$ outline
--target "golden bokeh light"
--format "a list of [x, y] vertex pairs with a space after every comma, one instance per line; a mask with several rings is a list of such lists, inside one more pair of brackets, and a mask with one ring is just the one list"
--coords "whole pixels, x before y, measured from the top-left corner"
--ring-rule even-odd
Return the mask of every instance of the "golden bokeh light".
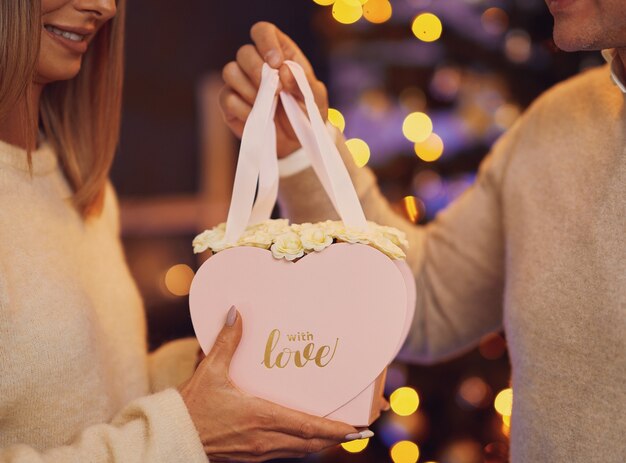
[[510, 423], [511, 417], [508, 415], [502, 415], [502, 421], [505, 426], [510, 427]]
[[168, 291], [174, 295], [179, 296], [188, 296], [191, 283], [194, 276], [194, 272], [188, 265], [182, 264], [173, 265], [166, 273], [165, 278], [165, 285]]
[[369, 438], [361, 439], [349, 442], [342, 443], [341, 445], [343, 449], [350, 453], [358, 453], [362, 451], [367, 447], [369, 442]]
[[363, 6], [359, 0], [336, 0], [333, 6], [332, 12], [334, 19], [343, 24], [352, 24], [359, 20], [363, 14]]
[[313, 0], [316, 4], [324, 6], [328, 6], [336, 2], [334, 1], [336, 0]]
[[407, 416], [412, 414], [419, 408], [419, 397], [415, 389], [408, 387], [401, 387], [393, 392], [390, 397], [390, 404], [393, 411], [400, 416]]
[[363, 14], [366, 20], [372, 23], [377, 24], [383, 23], [390, 19], [392, 15], [392, 6], [389, 0], [368, 0], [364, 5], [363, 10]]
[[429, 116], [422, 112], [412, 112], [404, 120], [402, 127], [402, 132], [407, 139], [415, 143], [426, 140], [431, 134], [433, 130], [433, 125]]
[[491, 7], [484, 11], [484, 12], [481, 16], [481, 22], [485, 31], [490, 34], [495, 35], [499, 35], [506, 31], [509, 23], [509, 18], [506, 12], [500, 8], [496, 7]]
[[486, 382], [481, 377], [474, 376], [466, 379], [462, 382], [459, 388], [458, 393], [460, 397], [464, 402], [472, 407], [479, 408], [490, 403], [490, 389]]
[[370, 149], [366, 142], [357, 138], [353, 138], [346, 141], [346, 145], [351, 153], [355, 163], [358, 167], [362, 167], [366, 165], [369, 160], [370, 156]]
[[497, 412], [501, 415], [506, 416], [511, 416], [513, 399], [513, 392], [511, 388], [506, 388], [499, 392], [496, 397], [494, 401], [494, 407]]
[[421, 159], [426, 162], [431, 162], [435, 161], [440, 158], [443, 153], [444, 149], [444, 144], [441, 138], [437, 134], [433, 133], [425, 140], [414, 145], [414, 149], [417, 156]]
[[532, 52], [532, 44], [530, 35], [525, 30], [517, 29], [516, 30], [512, 30], [506, 35], [505, 42], [505, 53], [508, 59], [516, 63], [522, 63], [530, 59]]
[[403, 198], [404, 207], [405, 211], [410, 221], [416, 224], [420, 217], [420, 209], [418, 203], [419, 200], [413, 196], [407, 196]]
[[328, 119], [331, 124], [337, 128], [342, 132], [344, 131], [345, 127], [345, 118], [339, 110], [332, 108], [328, 108]]
[[394, 463], [416, 463], [419, 458], [419, 450], [418, 446], [414, 443], [410, 441], [400, 441], [393, 445], [390, 451], [391, 458]]
[[439, 18], [435, 15], [431, 13], [424, 13], [417, 16], [414, 20], [412, 26], [412, 32], [417, 38], [425, 42], [433, 42], [440, 38], [442, 31], [442, 24]]
[[400, 93], [399, 98], [400, 104], [406, 109], [413, 112], [423, 112], [426, 108], [426, 95], [420, 88], [416, 87], [407, 87]]

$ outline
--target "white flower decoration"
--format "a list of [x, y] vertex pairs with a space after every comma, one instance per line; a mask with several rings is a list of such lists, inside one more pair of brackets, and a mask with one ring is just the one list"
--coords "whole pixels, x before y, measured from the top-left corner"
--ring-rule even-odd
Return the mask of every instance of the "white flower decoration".
[[370, 242], [372, 233], [368, 230], [364, 230], [347, 227], [343, 227], [335, 230], [333, 234], [336, 238], [342, 241], [354, 244], [369, 244]]
[[261, 229], [253, 230], [255, 229], [248, 229], [239, 239], [237, 243], [238, 246], [252, 246], [267, 249], [269, 249], [272, 244], [273, 240], [273, 236], [269, 233]]
[[247, 230], [254, 231], [258, 230], [267, 233], [272, 236], [275, 236], [289, 231], [289, 223], [287, 219], [277, 219], [273, 220], [271, 219], [253, 225], [247, 228]]
[[402, 249], [381, 233], [379, 233], [372, 237], [370, 244], [373, 247], [384, 253], [384, 254], [393, 259], [405, 259], [406, 255]]
[[210, 230], [207, 230], [196, 236], [192, 242], [194, 253], [200, 253], [210, 248], [212, 251], [216, 252], [225, 248], [227, 246], [223, 243], [225, 230], [218, 226]]
[[392, 227], [379, 225], [374, 222], [368, 221], [368, 225], [377, 232], [381, 233], [387, 238], [391, 240], [395, 245], [400, 246], [407, 248], [410, 246], [406, 238], [406, 234], [404, 232]]
[[303, 247], [306, 251], [321, 251], [333, 243], [333, 237], [326, 232], [322, 226], [310, 226], [301, 228], [300, 233], [300, 237]]
[[236, 243], [228, 244], [224, 242], [226, 225], [222, 223], [210, 230], [204, 231], [193, 239], [194, 254], [210, 249], [215, 253], [235, 246], [252, 246], [270, 250], [275, 258], [280, 259], [284, 258], [291, 261], [299, 258], [310, 252], [320, 252], [332, 244], [335, 239], [348, 243], [368, 245], [377, 249], [393, 259], [404, 259], [406, 256], [401, 246], [408, 247], [408, 242], [405, 233], [392, 227], [382, 226], [372, 222], [368, 222], [368, 227], [364, 230], [347, 227], [342, 221], [330, 221], [289, 225], [288, 220], [284, 219], [277, 220], [267, 220], [248, 227]]
[[302, 243], [298, 234], [290, 231], [291, 232], [284, 233], [276, 237], [271, 247], [271, 251], [274, 257], [278, 259], [284, 258], [290, 261], [292, 261], [303, 256], [304, 254], [304, 249]]

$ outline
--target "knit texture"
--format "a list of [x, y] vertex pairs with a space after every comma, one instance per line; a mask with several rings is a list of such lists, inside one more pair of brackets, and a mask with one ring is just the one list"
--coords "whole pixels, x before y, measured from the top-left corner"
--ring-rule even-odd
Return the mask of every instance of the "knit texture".
[[63, 462], [203, 463], [207, 461], [197, 432], [181, 397], [174, 387], [192, 375], [198, 344], [193, 340], [184, 340], [166, 345], [150, 356], [147, 352], [146, 331], [142, 301], [128, 269], [119, 237], [118, 208], [113, 188], [107, 185], [103, 214], [84, 221], [70, 203], [71, 192], [51, 148], [46, 143], [33, 153], [33, 176], [29, 174], [25, 151], [0, 141], [0, 463]]
[[[371, 169], [356, 167], [342, 142], [339, 146], [368, 219], [405, 230], [409, 238], [408, 262], [415, 276], [418, 292], [414, 324], [400, 358], [422, 363], [441, 361], [475, 346], [484, 334], [505, 328], [512, 368], [514, 398], [511, 428], [511, 462], [540, 462], [561, 463], [584, 462], [622, 463], [626, 457], [626, 287], [626, 122], [624, 94], [611, 82], [608, 65], [588, 72], [555, 87], [542, 96], [496, 144], [481, 166], [476, 184], [426, 226], [414, 226], [393, 212], [379, 190]], [[281, 180], [280, 202], [283, 212], [295, 223], [337, 218], [311, 168]]]

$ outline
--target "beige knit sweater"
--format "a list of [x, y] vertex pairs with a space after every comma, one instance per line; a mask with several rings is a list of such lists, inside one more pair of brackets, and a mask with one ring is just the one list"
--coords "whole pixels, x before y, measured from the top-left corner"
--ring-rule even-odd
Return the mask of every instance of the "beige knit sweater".
[[113, 188], [107, 188], [104, 210], [100, 217], [83, 222], [69, 201], [70, 192], [52, 151], [46, 144], [33, 153], [34, 175], [29, 177], [24, 150], [0, 142], [0, 463], [86, 463], [177, 463], [207, 462], [199, 437], [180, 395], [172, 388], [192, 374], [197, 350], [196, 340], [182, 340], [167, 345], [148, 357], [145, 324], [142, 302], [128, 269], [119, 238], [118, 210]]
[[[567, 463], [578, 462], [624, 463], [626, 452], [626, 98], [611, 81], [607, 65], [560, 84], [542, 96], [495, 146], [481, 167], [476, 184], [427, 226], [414, 226], [393, 213], [377, 186], [372, 170], [356, 168], [344, 146], [342, 152], [368, 219], [406, 231], [410, 242], [408, 261], [416, 278], [418, 294], [415, 321], [402, 357], [426, 363], [448, 358], [475, 345], [484, 334], [505, 327], [512, 367], [514, 399], [511, 434], [511, 462], [516, 463]], [[310, 168], [281, 180], [281, 209], [296, 223], [337, 217]]]

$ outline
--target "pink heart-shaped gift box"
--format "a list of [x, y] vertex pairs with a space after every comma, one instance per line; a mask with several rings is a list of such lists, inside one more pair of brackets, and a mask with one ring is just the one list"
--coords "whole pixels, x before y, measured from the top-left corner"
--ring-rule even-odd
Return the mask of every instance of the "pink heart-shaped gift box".
[[252, 247], [236, 247], [219, 252], [207, 260], [198, 271], [192, 283], [190, 294], [190, 311], [196, 335], [205, 353], [210, 350], [225, 321], [226, 313], [232, 305], [236, 306], [243, 318], [243, 337], [229, 368], [232, 382], [243, 391], [297, 410], [346, 422], [355, 426], [367, 426], [379, 415], [377, 398], [382, 392], [385, 368], [397, 354], [407, 335], [412, 318], [415, 299], [415, 286], [410, 270], [404, 261], [393, 260], [374, 248], [359, 244], [337, 243], [320, 252], [310, 253], [295, 263], [274, 258], [269, 250]]

